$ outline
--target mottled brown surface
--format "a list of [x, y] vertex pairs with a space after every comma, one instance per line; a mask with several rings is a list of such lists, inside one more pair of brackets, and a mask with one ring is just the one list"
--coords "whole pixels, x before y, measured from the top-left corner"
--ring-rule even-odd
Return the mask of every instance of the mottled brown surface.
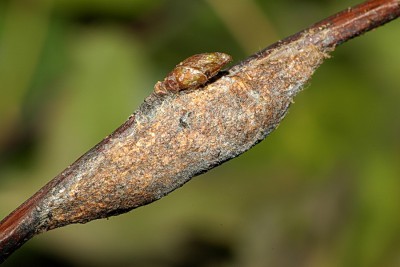
[[122, 213], [158, 199], [181, 186], [191, 178], [241, 154], [265, 138], [270, 132], [276, 128], [285, 115], [294, 97], [304, 86], [317, 68], [337, 44], [353, 37], [364, 31], [397, 17], [400, 13], [400, 2], [377, 0], [368, 2], [353, 9], [349, 9], [304, 31], [275, 44], [224, 72], [219, 74], [207, 86], [196, 89], [163, 96], [151, 94], [137, 111], [116, 131], [84, 155], [18, 208], [0, 223], [0, 262], [35, 234], [71, 223], [84, 223], [92, 220]]
[[314, 70], [322, 61], [325, 55], [312, 45], [300, 49], [293, 43], [286, 50], [271, 54], [268, 58], [257, 60], [250, 67], [242, 66], [233, 70], [208, 86], [188, 93], [177, 94], [160, 98], [154, 95], [150, 96], [145, 104], [135, 113], [132, 125], [124, 131], [111, 136], [105, 144], [101, 144], [94, 153], [82, 158], [71, 179], [53, 188], [43, 206], [53, 219], [44, 227], [51, 228], [75, 222], [84, 222], [100, 217], [105, 217], [137, 207], [160, 198], [180, 186], [194, 176], [242, 153], [261, 140], [276, 127], [284, 115], [295, 94], [308, 79]]

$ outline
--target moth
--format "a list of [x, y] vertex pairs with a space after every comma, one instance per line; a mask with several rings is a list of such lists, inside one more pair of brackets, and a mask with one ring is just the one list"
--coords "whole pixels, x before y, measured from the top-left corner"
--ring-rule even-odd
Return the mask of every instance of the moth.
[[213, 77], [227, 64], [232, 61], [232, 57], [227, 54], [219, 52], [214, 52], [212, 53], [207, 53], [197, 54], [190, 57], [181, 62], [167, 75], [163, 81], [158, 81], [154, 87], [154, 92], [158, 95], [164, 95], [170, 93], [176, 93], [183, 90], [195, 89], [203, 85]]

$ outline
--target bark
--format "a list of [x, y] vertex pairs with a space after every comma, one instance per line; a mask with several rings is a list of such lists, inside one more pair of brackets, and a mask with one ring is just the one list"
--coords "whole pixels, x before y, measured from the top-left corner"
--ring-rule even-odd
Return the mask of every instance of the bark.
[[343, 42], [396, 18], [400, 15], [400, 2], [396, 0], [373, 0], [347, 9], [314, 25], [307, 29], [272, 45], [225, 71], [220, 72], [202, 87], [163, 95], [151, 94], [139, 108], [124, 124], [67, 168], [8, 216], [0, 222], [0, 263], [14, 251], [35, 235], [59, 227], [74, 223], [85, 223], [92, 220], [117, 215], [159, 199], [184, 184], [192, 178], [241, 154], [262, 140], [276, 128], [285, 115], [294, 97], [310, 79], [313, 73], [334, 48]]

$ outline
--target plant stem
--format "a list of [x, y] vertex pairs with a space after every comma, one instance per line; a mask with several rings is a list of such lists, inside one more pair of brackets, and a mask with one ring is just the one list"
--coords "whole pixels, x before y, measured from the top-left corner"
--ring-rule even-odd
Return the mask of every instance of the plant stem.
[[74, 223], [85, 223], [92, 220], [120, 214], [155, 201], [181, 186], [192, 178], [246, 151], [262, 140], [276, 128], [285, 115], [294, 97], [309, 80], [316, 69], [336, 46], [348, 40], [398, 17], [400, 13], [400, 2], [396, 0], [371, 0], [346, 10], [313, 25], [307, 29], [274, 44], [220, 74], [204, 87], [189, 92], [185, 91], [160, 97], [154, 94], [150, 95], [136, 112], [120, 127], [52, 180], [34, 195], [0, 222], [0, 263], [35, 235], [55, 228]]

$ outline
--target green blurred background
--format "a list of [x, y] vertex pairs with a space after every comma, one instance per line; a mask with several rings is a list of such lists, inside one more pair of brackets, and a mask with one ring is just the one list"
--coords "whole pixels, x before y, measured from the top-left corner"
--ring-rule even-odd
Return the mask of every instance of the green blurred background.
[[[279, 128], [264, 141], [243, 155], [193, 180], [180, 189], [159, 201], [121, 216], [57, 229], [35, 237], [10, 257], [4, 266], [137, 266], [142, 267], [183, 266], [400, 266], [400, 45], [400, 19], [341, 46], [317, 72], [307, 89], [298, 96], [288, 115]], [[29, 0], [9, 1], [1, 0], [0, 8], [0, 218], [4, 217], [82, 154], [119, 126], [138, 106], [151, 91], [156, 81], [161, 79], [181, 60], [195, 53], [217, 51], [230, 53], [237, 62], [271, 43], [296, 32], [325, 17], [357, 3], [357, 1], [312, 0], [250, 1], [206, 0], [202, 1], [122, 0]]]

